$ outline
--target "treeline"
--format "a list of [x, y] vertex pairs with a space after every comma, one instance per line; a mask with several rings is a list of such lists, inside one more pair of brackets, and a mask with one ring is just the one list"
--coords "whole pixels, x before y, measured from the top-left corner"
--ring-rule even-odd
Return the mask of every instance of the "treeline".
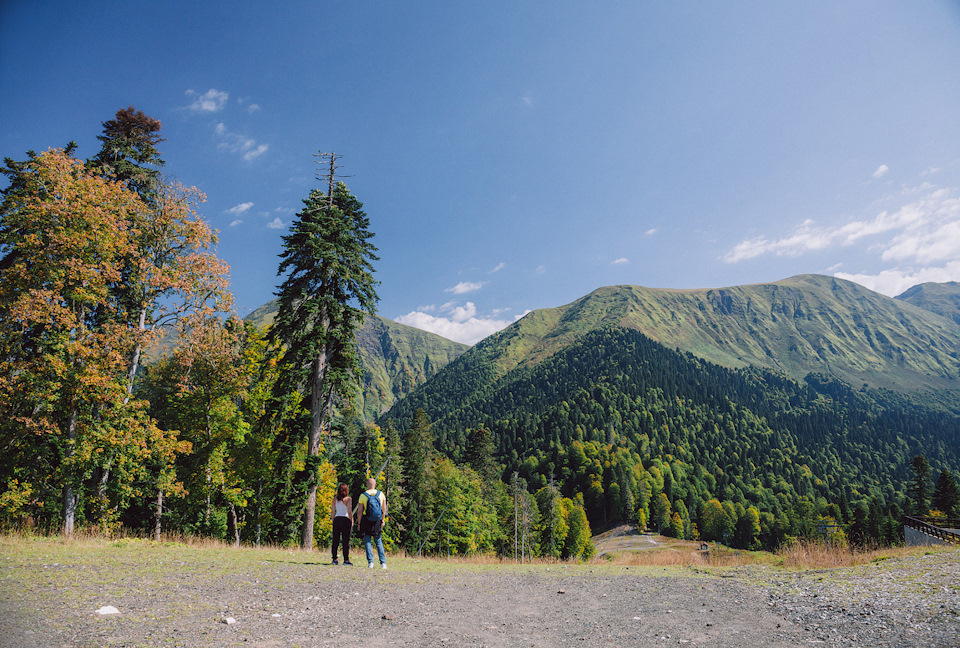
[[460, 457], [470, 427], [479, 426], [492, 431], [506, 476], [516, 472], [536, 489], [552, 477], [565, 497], [582, 496], [589, 522], [595, 529], [630, 522], [679, 537], [718, 540], [743, 548], [773, 548], [796, 537], [827, 537], [843, 542], [897, 543], [902, 537], [900, 519], [903, 512], [927, 512], [906, 496], [911, 458], [922, 454], [948, 472], [960, 465], [960, 422], [954, 414], [917, 404], [891, 393], [854, 389], [823, 375], [810, 375], [802, 384], [780, 374], [752, 369], [730, 370], [669, 349], [635, 331], [611, 328], [591, 333], [545, 362], [495, 378], [491, 358], [496, 355], [495, 341], [487, 341], [390, 411], [388, 418], [404, 421], [411, 409], [421, 407], [436, 420], [439, 446]]

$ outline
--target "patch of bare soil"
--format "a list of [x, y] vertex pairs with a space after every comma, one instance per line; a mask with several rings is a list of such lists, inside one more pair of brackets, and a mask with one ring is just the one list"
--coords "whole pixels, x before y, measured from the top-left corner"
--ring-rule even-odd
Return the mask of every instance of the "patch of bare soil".
[[[466, 565], [409, 559], [391, 561], [388, 570], [329, 565], [316, 554], [295, 554], [223, 566], [214, 553], [185, 554], [182, 561], [154, 560], [145, 552], [125, 570], [96, 562], [47, 564], [0, 556], [0, 646], [13, 648], [183, 646], [311, 647], [392, 646], [593, 646], [676, 645], [726, 647], [792, 647], [823, 643], [833, 646], [959, 646], [958, 553], [941, 553], [919, 563], [887, 561], [871, 570], [836, 570], [827, 574], [740, 569], [715, 575], [688, 570], [606, 566], [561, 566]], [[944, 575], [934, 584], [911, 594], [904, 585], [928, 582], [931, 572]], [[893, 608], [910, 609], [909, 627], [896, 627], [900, 618]], [[95, 611], [106, 604], [116, 607], [120, 613], [101, 617]], [[865, 602], [854, 601], [858, 592], [866, 592]], [[868, 603], [872, 616], [861, 616]]]

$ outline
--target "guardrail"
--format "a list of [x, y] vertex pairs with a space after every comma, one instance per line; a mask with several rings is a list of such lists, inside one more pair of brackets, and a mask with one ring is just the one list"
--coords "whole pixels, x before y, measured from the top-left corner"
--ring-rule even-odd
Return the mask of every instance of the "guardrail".
[[960, 520], [943, 518], [918, 518], [907, 516], [903, 517], [903, 524], [921, 532], [951, 543], [960, 544], [960, 533], [948, 529], [943, 527], [948, 526], [954, 529], [960, 529]]

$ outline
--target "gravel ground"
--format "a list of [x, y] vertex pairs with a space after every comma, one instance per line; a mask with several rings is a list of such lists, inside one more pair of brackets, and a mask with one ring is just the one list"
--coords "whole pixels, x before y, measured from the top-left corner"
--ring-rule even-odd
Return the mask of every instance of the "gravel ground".
[[[303, 647], [400, 646], [619, 646], [678, 645], [719, 647], [858, 646], [921, 646], [927, 648], [960, 646], [960, 551], [949, 551], [886, 560], [858, 568], [793, 573], [771, 568], [743, 568], [705, 573], [694, 570], [604, 566], [481, 566], [407, 559], [391, 561], [389, 570], [327, 565], [317, 554], [275, 552], [240, 561], [223, 558], [225, 552], [180, 552], [147, 548], [125, 550], [119, 560], [112, 554], [74, 558], [75, 554], [20, 558], [14, 549], [0, 547], [0, 646], [11, 648], [185, 646]], [[108, 604], [120, 613], [102, 616], [95, 611]]]

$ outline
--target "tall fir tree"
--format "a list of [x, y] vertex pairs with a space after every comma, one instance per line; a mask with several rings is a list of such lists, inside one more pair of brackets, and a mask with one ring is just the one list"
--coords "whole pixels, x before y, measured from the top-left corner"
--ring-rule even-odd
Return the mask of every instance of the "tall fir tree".
[[932, 500], [933, 508], [950, 518], [960, 518], [960, 486], [951, 471], [947, 470], [942, 470], [936, 483]]
[[[278, 289], [279, 309], [270, 336], [285, 346], [282, 364], [293, 377], [291, 384], [301, 385], [309, 402], [310, 422], [306, 435], [308, 457], [319, 456], [322, 432], [328, 426], [334, 400], [337, 396], [348, 408], [356, 391], [361, 369], [355, 345], [355, 335], [366, 313], [374, 313], [377, 300], [372, 262], [378, 260], [369, 227], [369, 220], [360, 203], [341, 182], [333, 185], [331, 169], [330, 190], [326, 193], [318, 189], [311, 191], [284, 241], [278, 275], [287, 277]], [[316, 502], [316, 478], [308, 480], [301, 539], [304, 548], [312, 547]]]
[[416, 553], [426, 533], [430, 515], [428, 498], [429, 484], [434, 458], [434, 439], [429, 419], [422, 409], [418, 409], [414, 414], [413, 418], [403, 438], [403, 481], [406, 494], [406, 509], [404, 519], [404, 543], [409, 551]]
[[929, 514], [930, 492], [930, 466], [924, 455], [916, 455], [912, 460], [910, 466], [914, 476], [908, 490], [908, 494], [910, 499], [910, 506], [909, 510], [911, 514], [919, 516], [925, 516]]

